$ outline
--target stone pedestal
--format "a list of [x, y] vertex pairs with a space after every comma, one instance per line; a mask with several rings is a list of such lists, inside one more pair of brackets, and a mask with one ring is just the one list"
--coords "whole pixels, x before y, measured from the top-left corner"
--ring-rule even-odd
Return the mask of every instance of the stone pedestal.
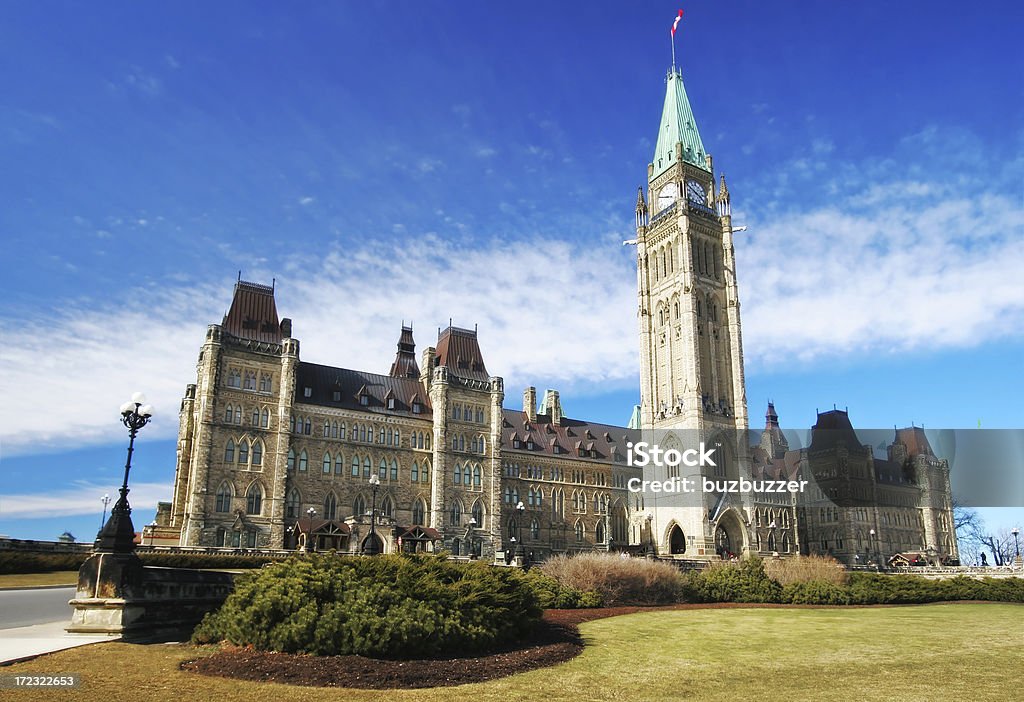
[[80, 568], [76, 594], [69, 604], [75, 609], [67, 632], [119, 635], [128, 640], [172, 640], [186, 638], [206, 613], [220, 606], [233, 589], [233, 573], [143, 566], [136, 554], [93, 553]]

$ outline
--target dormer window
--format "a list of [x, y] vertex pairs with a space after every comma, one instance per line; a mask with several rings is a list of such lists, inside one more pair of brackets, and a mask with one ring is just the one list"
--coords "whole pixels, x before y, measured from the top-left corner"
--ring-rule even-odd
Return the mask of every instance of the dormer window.
[[304, 387], [304, 397], [309, 399], [312, 395], [312, 388], [308, 386]]
[[417, 401], [412, 402], [412, 412], [415, 414], [420, 414], [422, 411], [422, 405]]
[[527, 441], [527, 449], [532, 451], [533, 449], [534, 451], [534, 443], [531, 439]]
[[337, 391], [333, 391], [332, 396], [332, 400], [335, 402], [340, 402], [341, 400], [341, 392], [336, 390]]
[[395, 400], [392, 396], [387, 399], [387, 409], [392, 410], [394, 410], [396, 405]]
[[359, 404], [362, 406], [368, 406], [369, 404], [369, 396], [365, 394], [361, 394], [359, 397]]

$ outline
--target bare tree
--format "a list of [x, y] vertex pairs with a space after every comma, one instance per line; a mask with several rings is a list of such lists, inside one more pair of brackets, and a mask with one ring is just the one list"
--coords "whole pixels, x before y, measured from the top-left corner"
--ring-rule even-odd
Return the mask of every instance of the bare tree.
[[993, 554], [994, 564], [999, 566], [1012, 564], [1015, 556], [1015, 546], [1014, 539], [1009, 529], [1004, 528], [997, 533], [987, 533], [981, 539], [981, 543]]
[[965, 506], [954, 496], [953, 501], [953, 510], [955, 531], [961, 563], [968, 565], [979, 564], [984, 546], [983, 539], [986, 535], [986, 530], [983, 518], [977, 511]]

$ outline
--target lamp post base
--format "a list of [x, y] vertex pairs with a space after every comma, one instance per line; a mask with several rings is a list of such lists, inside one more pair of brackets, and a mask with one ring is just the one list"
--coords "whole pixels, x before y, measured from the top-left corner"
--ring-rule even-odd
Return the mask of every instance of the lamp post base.
[[110, 518], [98, 535], [93, 551], [107, 553], [130, 554], [135, 552], [135, 536], [134, 527], [130, 515], [131, 511], [125, 499], [125, 506], [119, 509], [120, 503], [112, 512]]

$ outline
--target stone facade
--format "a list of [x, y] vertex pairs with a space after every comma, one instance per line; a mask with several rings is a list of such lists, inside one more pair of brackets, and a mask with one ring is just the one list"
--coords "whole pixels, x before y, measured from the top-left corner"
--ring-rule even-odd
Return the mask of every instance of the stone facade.
[[[371, 532], [371, 511], [377, 515], [373, 528], [384, 551], [448, 549], [456, 554], [493, 558], [518, 542], [537, 558], [552, 552], [599, 549], [626, 543], [627, 504], [622, 473], [629, 430], [564, 418], [557, 392], [549, 390], [539, 413], [533, 388], [522, 411], [503, 409], [503, 379], [487, 374], [476, 331], [451, 327], [439, 332], [437, 344], [423, 351], [421, 372], [411, 328], [402, 328], [396, 358], [387, 376], [301, 361], [299, 341], [291, 336], [291, 321], [278, 321], [274, 291], [267, 286], [238, 281], [230, 310], [221, 324], [210, 326], [197, 363], [197, 383], [188, 386], [182, 402], [174, 499], [167, 528], [180, 530], [179, 545], [259, 548], [313, 548], [360, 552]], [[375, 492], [368, 478], [380, 479]]]
[[[678, 558], [710, 559], [748, 553], [828, 553], [854, 566], [916, 548], [939, 560], [957, 559], [947, 463], [934, 455], [920, 429], [898, 430], [884, 460], [860, 443], [844, 412], [819, 414], [810, 447], [791, 451], [771, 403], [759, 441], [750, 441], [745, 387], [739, 294], [729, 187], [703, 146], [679, 71], [667, 75], [665, 101], [654, 158], [647, 168], [647, 195], [641, 187], [635, 209], [641, 401], [627, 430], [564, 417], [558, 392], [526, 389], [521, 410], [504, 408], [504, 380], [487, 372], [476, 331], [448, 326], [417, 362], [412, 330], [403, 326], [391, 372], [383, 375], [302, 361], [290, 319], [278, 319], [274, 288], [238, 280], [231, 307], [221, 323], [209, 327], [199, 354], [196, 383], [187, 387], [181, 406], [176, 478], [171, 512], [161, 517], [159, 537], [188, 546], [333, 549], [359, 553], [374, 538], [384, 551], [438, 549], [490, 559], [511, 555], [513, 544], [537, 558], [553, 553], [626, 547]], [[760, 478], [809, 481], [812, 489], [803, 495], [702, 491], [689, 502], [671, 503], [627, 490], [628, 481], [641, 473], [626, 462], [629, 443], [641, 440], [688, 449], [702, 442], [715, 447], [717, 464], [700, 468], [698, 479]]]

